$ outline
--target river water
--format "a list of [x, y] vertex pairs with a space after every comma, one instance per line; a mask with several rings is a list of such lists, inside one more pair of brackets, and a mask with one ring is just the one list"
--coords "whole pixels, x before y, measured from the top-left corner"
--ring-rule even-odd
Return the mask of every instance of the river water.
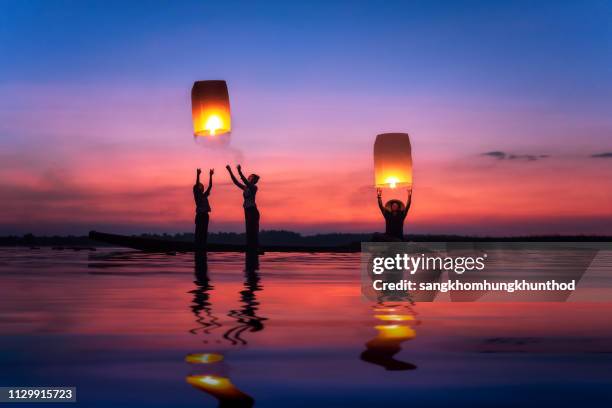
[[259, 257], [259, 265], [245, 261], [243, 254], [209, 254], [208, 259], [194, 258], [194, 254], [164, 255], [109, 248], [87, 251], [0, 248], [0, 386], [76, 386], [78, 403], [65, 406], [102, 407], [181, 407], [252, 406], [263, 407], [492, 406], [610, 406], [612, 399], [612, 304], [608, 302], [524, 303], [375, 303], [364, 300], [360, 292], [359, 254], [326, 254], [270, 253]]

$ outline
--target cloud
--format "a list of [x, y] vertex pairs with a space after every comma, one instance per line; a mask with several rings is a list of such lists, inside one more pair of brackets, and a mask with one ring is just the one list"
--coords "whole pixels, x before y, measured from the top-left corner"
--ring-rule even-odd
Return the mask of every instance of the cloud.
[[501, 151], [491, 151], [489, 152], [481, 154], [484, 156], [489, 156], [497, 158], [501, 160], [506, 158], [506, 153]]
[[499, 160], [516, 160], [531, 161], [535, 161], [541, 159], [548, 158], [550, 155], [541, 154], [537, 155], [529, 154], [517, 154], [509, 153], [501, 151], [492, 151], [481, 154], [485, 156], [493, 157]]
[[601, 153], [593, 154], [589, 157], [594, 158], [612, 158], [612, 152], [605, 152]]

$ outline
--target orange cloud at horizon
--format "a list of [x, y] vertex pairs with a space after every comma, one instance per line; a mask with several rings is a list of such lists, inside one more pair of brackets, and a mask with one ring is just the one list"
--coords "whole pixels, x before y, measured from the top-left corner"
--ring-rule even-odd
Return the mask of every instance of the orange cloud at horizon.
[[[108, 161], [108, 151], [89, 152], [83, 161], [76, 150], [66, 153], [75, 160], [47, 162], [34, 156], [5, 167], [0, 174], [3, 201], [0, 205], [0, 224], [21, 226], [21, 232], [48, 232], [65, 228], [84, 232], [92, 228], [138, 232], [156, 231], [181, 232], [192, 229], [194, 210], [191, 189], [197, 167], [216, 169], [211, 199], [211, 231], [243, 231], [242, 193], [230, 183], [224, 164], [235, 163], [242, 155], [231, 150], [208, 150], [196, 146], [189, 150], [165, 147], [142, 150], [112, 150], [112, 166]], [[607, 162], [584, 159], [551, 158], [531, 162], [498, 160], [476, 154], [451, 160], [415, 158], [413, 205], [406, 223], [406, 233], [439, 233], [509, 235], [546, 233], [607, 234], [612, 223], [612, 198], [606, 186], [612, 181], [612, 170]], [[253, 171], [261, 175], [258, 205], [262, 214], [261, 229], [290, 229], [308, 233], [331, 231], [369, 232], [382, 230], [384, 226], [376, 202], [370, 152], [321, 154], [300, 161], [297, 153], [287, 152], [246, 157], [242, 163], [245, 172]], [[405, 199], [405, 190], [395, 189], [393, 198]], [[382, 198], [389, 199], [391, 190], [386, 190]]]
[[[364, 232], [381, 231], [384, 227], [375, 199], [372, 149], [376, 133], [407, 130], [411, 135], [414, 164], [414, 201], [404, 229], [408, 233], [437, 233], [506, 235], [529, 234], [609, 234], [612, 229], [612, 160], [589, 158], [588, 151], [605, 151], [605, 120], [583, 115], [549, 120], [536, 110], [516, 111], [513, 101], [505, 99], [471, 100], [462, 94], [458, 96], [415, 95], [397, 96], [299, 91], [299, 98], [287, 91], [270, 94], [257, 89], [233, 87], [233, 134], [228, 148], [210, 148], [194, 143], [187, 91], [180, 87], [147, 88], [148, 99], [139, 98], [143, 90], [136, 85], [113, 87], [99, 85], [38, 86], [17, 84], [3, 87], [4, 104], [0, 108], [4, 138], [0, 140], [0, 234], [86, 233], [90, 229], [121, 232], [180, 232], [192, 230], [194, 213], [192, 191], [196, 167], [217, 169], [211, 199], [211, 231], [243, 231], [242, 195], [229, 181], [224, 165], [241, 163], [246, 171], [261, 174], [258, 202], [262, 229], [289, 229], [307, 233], [341, 231]], [[482, 155], [495, 149], [518, 153], [513, 159]], [[525, 153], [546, 153], [549, 157], [530, 160]], [[262, 121], [261, 116], [274, 111], [276, 122]], [[30, 126], [33, 116], [46, 126]], [[398, 188], [395, 198], [405, 199], [405, 193]], [[576, 142], [576, 134], [593, 135]], [[393, 198], [385, 190], [384, 199]]]

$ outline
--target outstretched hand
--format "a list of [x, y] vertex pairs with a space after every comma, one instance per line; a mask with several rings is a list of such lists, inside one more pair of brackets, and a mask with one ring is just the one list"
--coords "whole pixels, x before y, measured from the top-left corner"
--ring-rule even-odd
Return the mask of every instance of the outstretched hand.
[[201, 174], [201, 169], [199, 168], [197, 168], [197, 173], [198, 175]]
[[380, 198], [382, 197], [382, 190], [381, 188], [377, 188], [376, 190], [377, 194], [377, 197]]
[[236, 167], [239, 172], [241, 170], [241, 166], [239, 163]]
[[225, 166], [228, 171], [231, 171], [231, 167], [229, 164]]
[[214, 173], [214, 168], [211, 168], [209, 171], [210, 176], [212, 176]]

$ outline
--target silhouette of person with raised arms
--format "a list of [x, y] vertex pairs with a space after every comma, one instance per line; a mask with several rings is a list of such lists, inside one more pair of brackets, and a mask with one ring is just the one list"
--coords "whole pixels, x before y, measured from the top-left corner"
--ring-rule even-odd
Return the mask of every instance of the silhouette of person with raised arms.
[[193, 187], [194, 200], [196, 205], [195, 228], [195, 247], [196, 251], [203, 251], [206, 249], [209, 219], [209, 213], [211, 210], [208, 199], [211, 191], [214, 169], [210, 169], [209, 174], [209, 179], [208, 188], [204, 191], [204, 186], [200, 181], [201, 168], [196, 169], [196, 182]]
[[397, 240], [401, 241], [404, 239], [403, 234], [403, 227], [404, 221], [410, 208], [412, 195], [412, 188], [407, 188], [408, 196], [406, 204], [399, 200], [395, 199], [389, 200], [383, 207], [382, 198], [382, 189], [378, 188], [377, 191], [377, 195], [378, 205], [383, 216], [385, 218], [386, 228], [384, 237], [377, 236], [377, 238], [383, 238], [383, 240], [388, 240], [392, 241]]
[[256, 195], [258, 188], [256, 185], [258, 182], [260, 177], [255, 174], [250, 174], [247, 179], [243, 174], [241, 169], [241, 165], [236, 166], [239, 175], [242, 181], [242, 183], [235, 177], [229, 164], [226, 167], [234, 184], [243, 191], [245, 220], [245, 224], [247, 247], [248, 252], [258, 251], [259, 243], [258, 239], [260, 215], [255, 200]]

